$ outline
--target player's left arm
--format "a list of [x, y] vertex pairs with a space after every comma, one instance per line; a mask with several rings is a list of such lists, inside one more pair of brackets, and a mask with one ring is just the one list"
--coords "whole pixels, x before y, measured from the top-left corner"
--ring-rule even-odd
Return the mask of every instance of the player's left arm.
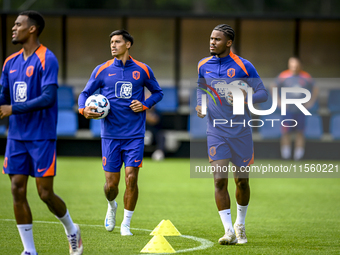
[[254, 66], [249, 62], [244, 64], [246, 65], [245, 66], [248, 71], [249, 77], [247, 80], [248, 85], [252, 87], [254, 91], [254, 93], [252, 97], [253, 103], [253, 104], [258, 103], [266, 102], [268, 99], [268, 92], [263, 83]]
[[45, 65], [41, 67], [41, 87], [42, 91], [41, 95], [28, 101], [13, 105], [2, 105], [1, 107], [0, 114], [1, 118], [7, 117], [13, 114], [20, 114], [35, 111], [41, 110], [52, 107], [55, 103], [57, 99], [58, 77], [58, 68], [59, 70], [58, 62], [56, 58], [52, 53], [46, 52], [45, 59]]
[[11, 105], [4, 105], [0, 106], [0, 114], [1, 118], [7, 117], [13, 114], [19, 114], [42, 110], [48, 108], [52, 107], [55, 104], [57, 96], [57, 88], [58, 88], [56, 84], [51, 84], [53, 85], [48, 85], [43, 87], [43, 90], [41, 95], [40, 96], [28, 101], [22, 103]]
[[133, 100], [131, 103], [130, 108], [135, 112], [141, 112], [150, 108], [157, 103], [163, 98], [163, 92], [156, 79], [154, 75], [152, 70], [148, 67], [150, 77], [145, 78], [145, 85], [151, 93], [151, 96], [144, 101], [143, 103], [138, 100]]

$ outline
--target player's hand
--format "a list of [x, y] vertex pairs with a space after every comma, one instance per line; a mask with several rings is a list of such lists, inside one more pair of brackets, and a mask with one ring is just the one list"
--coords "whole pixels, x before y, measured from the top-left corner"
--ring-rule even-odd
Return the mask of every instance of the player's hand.
[[130, 107], [133, 111], [137, 113], [138, 112], [142, 112], [143, 110], [143, 105], [140, 101], [136, 100], [133, 100], [130, 105]]
[[8, 116], [12, 115], [12, 105], [1, 105], [0, 108], [0, 118], [3, 119], [4, 117], [8, 117]]
[[195, 109], [197, 112], [197, 116], [201, 118], [203, 118], [207, 115], [203, 115], [202, 112], [202, 107], [199, 105], [197, 105]]
[[84, 109], [84, 114], [83, 114], [86, 119], [95, 119], [101, 116], [101, 114], [96, 112], [93, 112], [92, 109], [96, 109], [99, 107], [93, 106], [86, 106]]

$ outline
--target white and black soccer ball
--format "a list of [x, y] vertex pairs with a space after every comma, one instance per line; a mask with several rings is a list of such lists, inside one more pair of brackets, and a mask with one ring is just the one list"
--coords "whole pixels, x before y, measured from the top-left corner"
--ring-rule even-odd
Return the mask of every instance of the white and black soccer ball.
[[228, 87], [229, 86], [233, 86], [243, 90], [247, 93], [248, 93], [248, 88], [250, 87], [245, 81], [241, 80], [236, 80], [228, 84], [227, 88], [225, 92], [225, 97], [227, 101], [230, 105], [233, 105], [233, 101], [231, 101], [231, 97], [232, 92]]
[[101, 116], [95, 119], [100, 119], [104, 118], [108, 115], [110, 108], [110, 104], [108, 99], [104, 96], [100, 94], [96, 94], [94, 95], [90, 95], [92, 96], [88, 97], [85, 103], [85, 106], [95, 106], [99, 108], [95, 109], [92, 109], [93, 112], [97, 112], [101, 114]]

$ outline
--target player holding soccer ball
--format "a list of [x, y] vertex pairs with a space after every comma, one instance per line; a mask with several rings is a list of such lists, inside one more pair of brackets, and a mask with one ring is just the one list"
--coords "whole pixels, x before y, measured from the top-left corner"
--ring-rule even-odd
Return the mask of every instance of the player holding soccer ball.
[[57, 116], [58, 62], [53, 53], [39, 42], [39, 36], [45, 25], [44, 18], [36, 11], [23, 11], [17, 18], [12, 29], [12, 44], [22, 44], [22, 49], [8, 57], [3, 65], [0, 83], [3, 87], [0, 97], [0, 118], [9, 117], [9, 127], [5, 158], [2, 172], [9, 175], [11, 182], [15, 216], [19, 232], [24, 248], [23, 254], [37, 255], [36, 249], [34, 244], [32, 228], [32, 214], [26, 197], [28, 176], [35, 177], [39, 196], [45, 202], [49, 209], [63, 224], [69, 241], [69, 248], [70, 254], [78, 255], [83, 253], [83, 246], [79, 226], [74, 224], [63, 200], [53, 192], [53, 181], [56, 174], [56, 134]]
[[[145, 122], [146, 117], [145, 110], [149, 109], [163, 98], [163, 93], [149, 66], [134, 59], [129, 54], [129, 50], [133, 44], [133, 38], [126, 30], [116, 30], [110, 34], [110, 46], [112, 55], [114, 58], [96, 67], [93, 72], [85, 88], [79, 96], [79, 112], [89, 119], [99, 118], [100, 114], [92, 111], [96, 106], [89, 106], [85, 107], [85, 101], [90, 96], [98, 89], [100, 89], [100, 93], [108, 99], [110, 103], [110, 111], [106, 118], [102, 119], [101, 131], [102, 153], [102, 165], [105, 172], [106, 182], [104, 186], [105, 195], [108, 201], [108, 208], [104, 224], [106, 229], [111, 232], [114, 229], [117, 206], [115, 199], [118, 194], [118, 186], [120, 178], [120, 170], [124, 162], [125, 168], [125, 178], [126, 188], [124, 196], [124, 218], [120, 228], [121, 235], [133, 235], [130, 231], [130, 222], [136, 206], [138, 195], [138, 188], [137, 184], [139, 169], [142, 165], [144, 146]], [[147, 87], [152, 95], [145, 101], [144, 94], [144, 87]]]
[[[234, 30], [228, 25], [222, 24], [215, 27], [211, 33], [210, 42], [210, 52], [212, 56], [202, 59], [198, 65], [198, 86], [207, 90], [212, 94], [217, 93], [222, 102], [221, 106], [218, 99], [216, 106], [213, 100], [209, 100], [207, 108], [208, 118], [207, 138], [209, 157], [212, 166], [221, 166], [229, 166], [230, 160], [236, 168], [234, 175], [236, 186], [237, 214], [237, 218], [233, 227], [230, 210], [230, 199], [227, 187], [228, 183], [228, 176], [224, 173], [214, 172], [215, 199], [225, 231], [225, 235], [219, 239], [219, 243], [223, 245], [247, 242], [245, 230], [245, 218], [248, 206], [250, 196], [249, 179], [249, 173], [240, 173], [240, 167], [249, 165], [253, 163], [253, 145], [251, 128], [247, 124], [250, 118], [250, 113], [245, 103], [245, 115], [233, 115], [233, 106], [229, 103], [233, 103], [233, 96], [227, 94], [223, 87], [223, 82], [226, 85], [236, 80], [243, 80], [254, 89], [253, 100], [254, 103], [266, 102], [268, 94], [254, 66], [248, 61], [234, 54], [230, 49], [234, 40]], [[197, 115], [202, 118], [206, 116], [202, 114], [201, 101], [203, 90], [197, 89]], [[231, 128], [230, 125], [219, 125], [213, 126], [214, 119], [225, 119], [231, 122], [235, 123]], [[246, 100], [246, 93], [243, 89], [244, 100]]]

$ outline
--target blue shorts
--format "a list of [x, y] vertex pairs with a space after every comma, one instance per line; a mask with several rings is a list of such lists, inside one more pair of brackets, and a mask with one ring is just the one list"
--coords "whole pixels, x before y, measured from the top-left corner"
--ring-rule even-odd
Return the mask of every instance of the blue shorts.
[[208, 134], [207, 138], [209, 161], [211, 162], [216, 160], [229, 159], [235, 165], [240, 167], [249, 165], [254, 163], [253, 142], [251, 134], [243, 137], [238, 138], [234, 138], [220, 137], [222, 136]]
[[289, 132], [300, 131], [304, 131], [305, 127], [306, 116], [301, 112], [295, 112], [297, 113], [289, 112], [287, 111], [285, 116], [282, 116], [282, 120], [285, 119], [292, 119], [296, 121], [296, 122], [293, 121], [286, 121], [285, 120], [284, 125], [289, 126], [293, 126], [297, 122], [298, 123], [297, 126], [293, 127], [286, 127], [282, 126], [282, 133], [284, 134]]
[[132, 167], [142, 167], [142, 163], [144, 150], [144, 138], [124, 139], [109, 139], [101, 138], [102, 152], [102, 163], [104, 171], [113, 172], [120, 172], [123, 162], [124, 162], [125, 167], [131, 166]]
[[13, 174], [30, 175], [34, 177], [39, 177], [56, 176], [56, 140], [47, 140], [25, 141], [8, 139], [7, 141], [5, 157], [3, 168], [3, 174]]

